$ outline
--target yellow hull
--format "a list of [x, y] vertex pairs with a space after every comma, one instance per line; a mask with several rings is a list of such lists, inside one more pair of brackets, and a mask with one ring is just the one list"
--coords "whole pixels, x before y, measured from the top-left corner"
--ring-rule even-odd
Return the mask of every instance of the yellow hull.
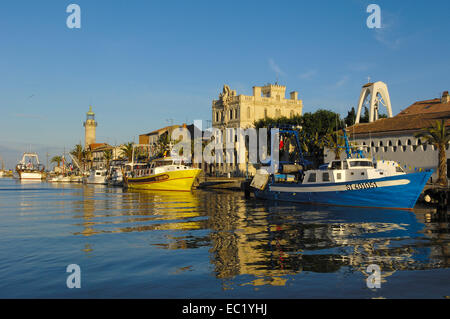
[[159, 190], [164, 191], [190, 191], [194, 182], [201, 171], [200, 169], [189, 169], [183, 170], [171, 171], [159, 174], [130, 178], [125, 178], [124, 182], [127, 187], [131, 189]]

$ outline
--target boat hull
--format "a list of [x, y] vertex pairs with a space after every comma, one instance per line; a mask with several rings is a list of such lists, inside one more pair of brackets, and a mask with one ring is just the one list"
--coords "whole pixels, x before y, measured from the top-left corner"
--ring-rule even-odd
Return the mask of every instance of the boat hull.
[[159, 174], [133, 178], [129, 177], [128, 178], [124, 177], [124, 182], [125, 186], [131, 189], [143, 189], [147, 190], [170, 191], [190, 191], [195, 180], [197, 178], [201, 171], [200, 169], [188, 169], [184, 170], [169, 171]]
[[86, 184], [94, 184], [107, 185], [106, 176], [92, 176], [92, 175], [86, 178]]
[[434, 171], [422, 172], [400, 175], [376, 179], [353, 181], [341, 183], [327, 183], [314, 185], [289, 183], [277, 183], [269, 185], [263, 190], [255, 190], [255, 196], [259, 198], [282, 201], [340, 206], [367, 207], [373, 207], [391, 209], [402, 209], [409, 210], [413, 209], [426, 183]]
[[41, 172], [30, 172], [20, 171], [18, 172], [20, 180], [41, 180], [44, 178], [44, 174]]

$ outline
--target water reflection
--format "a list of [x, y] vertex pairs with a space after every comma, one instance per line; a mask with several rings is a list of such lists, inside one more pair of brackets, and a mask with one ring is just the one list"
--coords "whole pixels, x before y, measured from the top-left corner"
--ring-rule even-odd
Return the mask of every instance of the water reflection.
[[[82, 228], [73, 235], [89, 236], [114, 233], [163, 231], [164, 236], [155, 236], [150, 242], [151, 246], [171, 250], [209, 247], [210, 261], [217, 279], [232, 280], [242, 275], [250, 275], [251, 279], [237, 282], [241, 285], [285, 285], [291, 276], [304, 272], [327, 273], [340, 272], [358, 272], [366, 276], [365, 270], [370, 263], [380, 265], [383, 281], [398, 271], [449, 267], [450, 246], [448, 221], [438, 222], [427, 215], [436, 216], [428, 209], [418, 210], [413, 213], [404, 211], [305, 206], [290, 204], [272, 204], [262, 201], [247, 201], [238, 193], [223, 193], [196, 191], [192, 193], [136, 191], [124, 192], [120, 189], [85, 186], [80, 188], [82, 196], [75, 203], [76, 225]], [[82, 249], [92, 252], [92, 247], [88, 245]]]

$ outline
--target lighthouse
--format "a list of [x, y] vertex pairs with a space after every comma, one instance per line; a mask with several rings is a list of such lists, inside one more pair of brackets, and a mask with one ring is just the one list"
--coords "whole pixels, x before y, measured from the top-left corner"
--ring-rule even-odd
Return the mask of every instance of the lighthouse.
[[90, 105], [89, 110], [86, 114], [86, 121], [82, 124], [85, 128], [85, 149], [86, 149], [90, 146], [88, 145], [95, 143], [96, 139], [96, 129], [97, 123], [95, 120], [95, 114], [92, 110], [92, 105], [91, 107]]

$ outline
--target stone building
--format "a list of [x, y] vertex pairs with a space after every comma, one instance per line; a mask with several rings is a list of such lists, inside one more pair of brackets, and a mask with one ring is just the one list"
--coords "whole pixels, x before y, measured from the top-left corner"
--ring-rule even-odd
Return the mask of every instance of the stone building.
[[[350, 135], [350, 140], [353, 144], [362, 146], [365, 156], [377, 159], [393, 160], [399, 162], [403, 169], [407, 172], [412, 172], [418, 169], [433, 169], [435, 172], [432, 177], [433, 180], [437, 179], [438, 167], [438, 150], [434, 146], [423, 144], [420, 139], [415, 138], [414, 134], [434, 125], [436, 121], [444, 119], [448, 130], [450, 127], [450, 98], [447, 91], [442, 94], [441, 98], [421, 101], [416, 102], [392, 118], [380, 119], [371, 123], [364, 123], [356, 124], [348, 128], [347, 131]], [[325, 163], [334, 159], [334, 153], [330, 150], [325, 150]], [[447, 176], [450, 177], [450, 158], [449, 144], [446, 149], [448, 171]], [[342, 151], [341, 158], [346, 157]]]
[[[302, 115], [303, 105], [302, 101], [298, 97], [298, 92], [295, 91], [291, 92], [289, 98], [286, 98], [286, 86], [275, 84], [268, 84], [262, 87], [253, 86], [253, 95], [249, 96], [240, 94], [238, 96], [235, 90], [231, 90], [228, 85], [224, 85], [223, 91], [219, 96], [219, 100], [213, 100], [212, 105], [212, 127], [222, 130], [222, 140], [224, 144], [226, 137], [225, 132], [228, 128], [233, 129], [232, 134], [234, 134], [234, 129], [240, 128], [245, 129], [254, 126], [255, 121], [268, 117], [274, 118], [283, 117], [291, 117], [295, 115]], [[244, 175], [247, 171], [252, 175], [256, 170], [252, 165], [242, 164], [236, 164], [236, 156], [234, 156], [233, 163], [229, 164], [224, 163], [215, 165], [216, 173], [221, 174]], [[236, 140], [237, 148], [239, 146]]]

